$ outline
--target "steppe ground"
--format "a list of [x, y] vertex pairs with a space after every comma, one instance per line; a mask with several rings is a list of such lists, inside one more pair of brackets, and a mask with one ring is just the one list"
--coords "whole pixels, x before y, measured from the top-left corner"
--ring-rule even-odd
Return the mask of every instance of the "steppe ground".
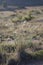
[[[21, 46], [23, 46], [22, 49], [24, 47], [25, 52], [28, 54], [29, 52], [29, 54], [33, 54], [34, 56], [34, 52], [35, 53], [39, 52], [38, 53], [42, 51], [43, 51], [43, 6], [39, 6], [35, 7], [27, 7], [24, 9], [17, 9], [19, 10], [15, 9], [13, 10], [15, 11], [8, 11], [10, 10], [6, 11], [7, 10], [3, 11], [0, 11], [0, 51], [1, 52], [11, 55], [13, 54], [13, 48], [11, 52], [10, 50], [10, 54], [9, 51], [6, 49], [4, 48], [7, 47], [10, 46], [8, 47], [12, 46], [13, 47], [14, 45], [15, 49], [14, 53], [15, 55], [16, 51], [20, 50]], [[36, 61], [32, 62], [26, 65], [43, 65], [43, 61]], [[17, 57], [18, 56], [14, 55], [13, 58]], [[1, 49], [2, 48], [3, 46], [3, 49]]]

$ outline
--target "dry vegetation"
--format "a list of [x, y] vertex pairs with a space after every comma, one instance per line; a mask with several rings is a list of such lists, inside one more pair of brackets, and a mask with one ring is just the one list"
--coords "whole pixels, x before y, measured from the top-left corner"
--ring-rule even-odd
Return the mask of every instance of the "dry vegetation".
[[1, 12], [0, 10], [0, 64], [4, 65], [2, 64], [6, 65], [9, 64], [7, 65], [12, 65], [12, 62], [14, 64], [15, 62], [15, 65], [16, 65], [16, 63], [19, 65], [19, 64], [23, 59], [24, 62], [28, 61], [32, 59], [43, 59], [43, 9], [34, 9], [30, 10], [26, 9], [27, 10], [18, 10], [15, 12], [11, 12], [7, 11], [3, 12], [4, 11]]

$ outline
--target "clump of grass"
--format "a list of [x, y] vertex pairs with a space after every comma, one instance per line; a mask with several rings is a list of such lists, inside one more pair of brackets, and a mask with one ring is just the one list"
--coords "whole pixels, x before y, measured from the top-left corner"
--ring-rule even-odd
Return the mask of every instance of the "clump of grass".
[[20, 21], [18, 17], [16, 17], [12, 19], [12, 21], [13, 23], [18, 22]]
[[39, 50], [41, 51], [34, 52], [32, 53], [33, 59], [39, 59], [37, 60], [43, 59], [43, 50]]
[[33, 19], [34, 18], [31, 14], [31, 10], [29, 13], [29, 14], [26, 15], [22, 17], [23, 22], [24, 20], [29, 21]]
[[14, 53], [16, 48], [15, 49], [15, 45], [8, 45], [4, 44], [6, 45], [3, 44], [1, 45], [0, 46], [0, 52], [3, 53]]
[[31, 10], [28, 14], [21, 15], [19, 14], [15, 14], [18, 16], [13, 17], [12, 20], [13, 24], [15, 22], [21, 22], [27, 20], [25, 21], [29, 21], [33, 19], [34, 18], [31, 14]]
[[40, 11], [36, 11], [36, 14], [41, 14], [41, 12]]
[[28, 45], [29, 48], [33, 48], [33, 43], [31, 42], [29, 42]]
[[40, 37], [42, 37], [43, 39], [43, 33], [40, 33]]
[[33, 15], [33, 13], [37, 14], [41, 14], [42, 13], [38, 10], [32, 10], [31, 12]]

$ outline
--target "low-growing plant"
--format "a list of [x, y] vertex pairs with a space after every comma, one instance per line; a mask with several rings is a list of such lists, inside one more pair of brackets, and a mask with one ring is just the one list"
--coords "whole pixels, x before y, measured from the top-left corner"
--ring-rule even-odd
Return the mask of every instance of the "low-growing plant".
[[33, 19], [35, 17], [31, 16], [31, 14], [28, 15], [21, 18], [23, 19], [21, 20], [26, 21], [24, 20], [29, 21]]
[[12, 22], [15, 23], [19, 22], [21, 20], [17, 17], [16, 17], [12, 19]]
[[16, 48], [14, 44], [14, 46], [10, 45], [6, 45], [2, 44], [4, 45], [0, 45], [0, 52], [5, 53], [14, 53]]
[[39, 59], [43, 60], [43, 50], [39, 50], [41, 51], [37, 51], [32, 53], [33, 59], [34, 59], [41, 60]]
[[33, 43], [31, 42], [29, 42], [28, 45], [29, 48], [33, 48]]
[[38, 10], [33, 10], [29, 12], [32, 14], [40, 14], [42, 13]]

